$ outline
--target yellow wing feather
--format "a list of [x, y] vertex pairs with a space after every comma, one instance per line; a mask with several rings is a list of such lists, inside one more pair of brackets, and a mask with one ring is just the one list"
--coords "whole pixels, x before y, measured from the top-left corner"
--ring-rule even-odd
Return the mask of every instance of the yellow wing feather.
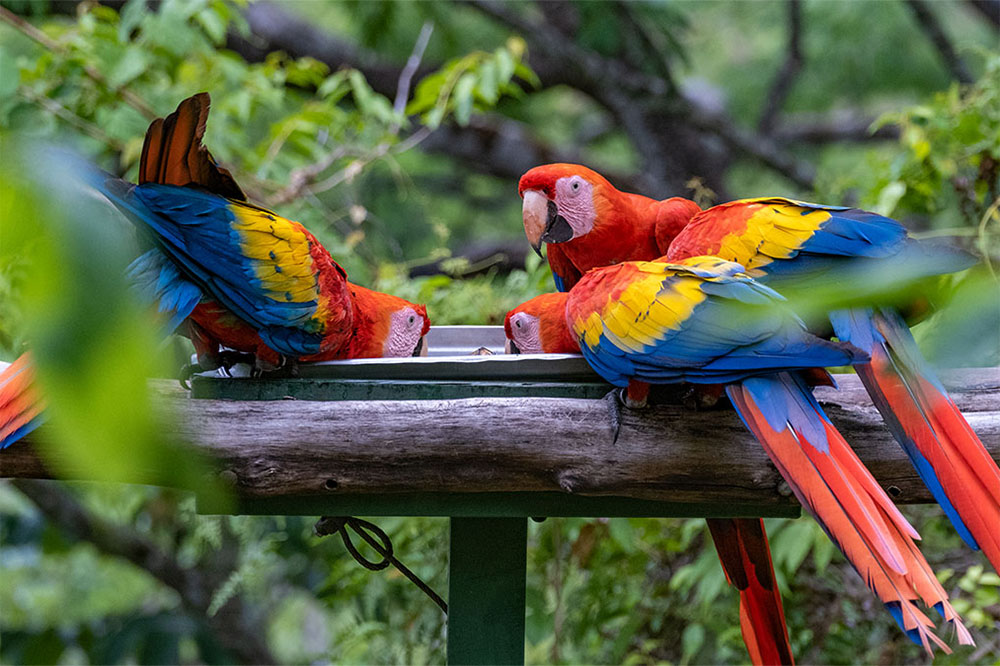
[[233, 205], [231, 209], [235, 219], [231, 227], [240, 234], [241, 250], [245, 256], [254, 260], [254, 273], [273, 300], [301, 303], [319, 300], [319, 288], [311, 257], [309, 240], [298, 226], [287, 220], [267, 211], [249, 206]]
[[745, 230], [727, 235], [722, 239], [718, 253], [743, 265], [751, 276], [762, 275], [760, 268], [771, 263], [776, 259], [783, 259], [794, 255], [801, 246], [830, 215], [827, 211], [803, 207], [792, 201], [746, 200], [756, 209], [747, 221]]
[[656, 345], [669, 330], [677, 330], [707, 296], [701, 289], [702, 278], [667, 280], [685, 271], [683, 266], [654, 262], [636, 263], [639, 272], [630, 274], [628, 282], [612, 302], [611, 297], [600, 312], [591, 312], [585, 320], [577, 319], [572, 327], [589, 347], [597, 347], [602, 336], [621, 349], [641, 353]]

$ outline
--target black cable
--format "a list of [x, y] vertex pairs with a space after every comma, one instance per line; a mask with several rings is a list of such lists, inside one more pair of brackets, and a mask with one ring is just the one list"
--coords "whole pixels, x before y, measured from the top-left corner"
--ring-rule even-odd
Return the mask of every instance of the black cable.
[[[322, 516], [314, 527], [314, 533], [318, 536], [326, 536], [339, 533], [347, 550], [357, 562], [367, 569], [374, 571], [383, 570], [391, 564], [428, 596], [447, 614], [448, 610], [447, 603], [428, 585], [394, 556], [392, 543], [387, 534], [376, 525], [368, 521], [352, 517], [338, 517]], [[347, 527], [352, 530], [369, 544], [383, 559], [379, 561], [367, 560], [357, 549], [351, 540]]]

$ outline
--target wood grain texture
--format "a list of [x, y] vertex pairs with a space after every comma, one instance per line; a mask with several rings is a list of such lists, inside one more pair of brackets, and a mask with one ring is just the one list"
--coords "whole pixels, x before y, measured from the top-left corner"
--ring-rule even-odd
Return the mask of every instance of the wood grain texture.
[[[213, 459], [216, 471], [244, 497], [261, 498], [396, 493], [497, 492], [556, 492], [596, 496], [607, 495], [677, 502], [728, 502], [775, 506], [795, 503], [769, 459], [729, 407], [695, 412], [679, 404], [662, 404], [642, 411], [624, 413], [618, 443], [613, 443], [608, 401], [556, 398], [477, 398], [454, 400], [328, 402], [187, 400], [168, 389], [156, 388], [177, 417], [168, 426], [179, 442], [190, 442]], [[930, 497], [897, 444], [893, 441], [855, 375], [840, 376], [841, 390], [817, 388], [817, 397], [867, 466], [896, 500], [903, 503], [930, 502]], [[1000, 368], [955, 371], [944, 376], [954, 398], [995, 459], [1000, 460]], [[0, 476], [51, 478], [28, 439], [0, 453]], [[33, 438], [45, 438], [44, 425]], [[80, 478], [69, 470], [62, 477]]]

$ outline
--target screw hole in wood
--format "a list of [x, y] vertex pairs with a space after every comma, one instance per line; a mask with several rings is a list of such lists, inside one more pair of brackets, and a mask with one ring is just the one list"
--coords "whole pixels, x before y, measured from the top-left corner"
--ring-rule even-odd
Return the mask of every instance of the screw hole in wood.
[[325, 488], [329, 490], [335, 490], [339, 488], [339, 483], [334, 479], [327, 479], [324, 484]]

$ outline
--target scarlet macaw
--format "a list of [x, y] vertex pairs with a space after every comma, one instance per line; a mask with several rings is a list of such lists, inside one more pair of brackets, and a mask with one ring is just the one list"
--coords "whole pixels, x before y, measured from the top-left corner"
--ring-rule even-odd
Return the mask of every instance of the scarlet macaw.
[[[744, 200], [714, 207], [696, 215], [671, 245], [666, 259], [673, 261], [708, 252], [745, 265], [749, 273], [786, 293], [807, 293], [827, 282], [843, 282], [846, 289], [865, 292], [863, 281], [873, 275], [872, 269], [902, 273], [910, 276], [939, 274], [968, 267], [967, 258], [946, 247], [923, 244], [909, 238], [901, 224], [884, 217], [854, 209], [807, 204], [778, 198]], [[849, 307], [828, 312], [836, 336], [868, 352], [871, 362], [854, 366], [878, 410], [923, 480], [968, 546], [982, 550], [996, 570], [1000, 568], [1000, 470], [920, 353], [903, 317], [894, 307]]]
[[140, 290], [169, 314], [170, 325], [188, 319], [188, 331], [203, 367], [217, 367], [221, 347], [254, 354], [263, 368], [279, 366], [284, 358], [309, 361], [378, 356], [407, 356], [420, 352], [429, 323], [425, 307], [350, 284], [343, 269], [305, 227], [249, 202], [228, 171], [218, 166], [202, 142], [210, 101], [207, 92], [183, 100], [174, 113], [153, 122], [147, 132], [140, 162], [138, 186], [114, 178], [95, 178], [97, 188], [130, 216], [155, 246], [134, 262], [129, 275], [140, 283]]
[[12, 363], [0, 362], [0, 450], [4, 449], [32, 431], [41, 424], [44, 405], [34, 385], [33, 374], [28, 354], [24, 354]]
[[[655, 200], [619, 192], [594, 171], [577, 165], [555, 164], [532, 168], [520, 179], [519, 190], [524, 199], [524, 228], [532, 245], [546, 241], [554, 275], [569, 261], [576, 275], [623, 260], [648, 260], [658, 250], [670, 261], [708, 254], [745, 265], [749, 273], [781, 291], [811, 295], [833, 286], [860, 302], [893, 280], [952, 272], [969, 266], [969, 256], [954, 250], [914, 241], [897, 221], [857, 209], [807, 204], [777, 197], [736, 201], [701, 211], [690, 201], [688, 220], [671, 223], [669, 234], [651, 226], [649, 210], [657, 209]], [[867, 351], [872, 361], [855, 366], [882, 417], [967, 545], [982, 550], [997, 571], [1000, 567], [1000, 470], [921, 355], [903, 319], [894, 309], [884, 306], [875, 310], [859, 308], [835, 309], [828, 314], [838, 337]], [[646, 243], [632, 240], [639, 231]], [[681, 210], [673, 198], [670, 210]]]
[[[741, 519], [715, 518], [706, 520], [728, 582], [739, 590], [741, 632], [754, 666], [794, 663], [780, 595], [775, 579], [765, 527], [761, 519]], [[508, 353], [580, 353], [579, 343], [566, 324], [566, 304], [569, 294], [564, 291], [538, 296], [523, 303], [506, 314], [505, 325]]]
[[866, 354], [849, 344], [829, 342], [807, 332], [801, 321], [781, 306], [782, 296], [747, 276], [741, 266], [712, 257], [692, 257], [676, 264], [661, 262], [629, 262], [589, 271], [569, 293], [566, 304], [566, 321], [591, 366], [609, 382], [641, 397], [649, 383], [723, 383], [739, 415], [767, 452], [800, 501], [812, 513], [910, 638], [930, 652], [931, 642], [947, 650], [943, 642], [928, 629], [934, 624], [914, 603], [918, 598], [938, 611], [956, 629], [960, 644], [971, 644], [972, 639], [913, 541], [918, 535], [859, 460], [817, 404], [800, 370], [866, 362]]

